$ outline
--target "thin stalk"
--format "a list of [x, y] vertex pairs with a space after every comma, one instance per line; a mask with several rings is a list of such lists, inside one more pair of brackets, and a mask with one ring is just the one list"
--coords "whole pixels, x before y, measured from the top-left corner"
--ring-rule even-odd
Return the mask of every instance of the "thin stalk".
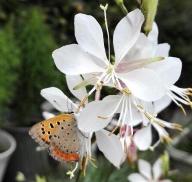
[[107, 35], [108, 41], [108, 59], [110, 62], [110, 51], [111, 53], [110, 48], [110, 39], [108, 26], [107, 15], [108, 4], [104, 5], [106, 6], [100, 5], [101, 9], [104, 11], [104, 18]]

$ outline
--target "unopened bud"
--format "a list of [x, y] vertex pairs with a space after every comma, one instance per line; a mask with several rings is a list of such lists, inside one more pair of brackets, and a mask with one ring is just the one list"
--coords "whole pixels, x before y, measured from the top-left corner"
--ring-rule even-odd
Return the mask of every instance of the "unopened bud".
[[169, 160], [169, 156], [168, 152], [165, 151], [163, 155], [161, 157], [162, 162], [162, 166], [163, 176], [167, 176], [169, 171], [170, 161]]
[[147, 34], [152, 30], [152, 26], [156, 15], [158, 3], [158, 0], [142, 0], [141, 3], [141, 9], [145, 17], [145, 23], [143, 28], [145, 33]]

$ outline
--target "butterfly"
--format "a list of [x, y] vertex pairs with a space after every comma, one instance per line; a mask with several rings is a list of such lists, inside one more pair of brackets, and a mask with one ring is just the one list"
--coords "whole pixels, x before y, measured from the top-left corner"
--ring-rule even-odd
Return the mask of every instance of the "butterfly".
[[51, 156], [56, 160], [62, 162], [78, 162], [80, 159], [80, 153], [81, 141], [82, 135], [77, 127], [77, 122], [73, 113], [69, 113], [71, 114], [61, 114], [49, 119], [40, 122], [36, 124], [30, 129], [29, 133], [31, 136], [39, 145], [48, 149]]

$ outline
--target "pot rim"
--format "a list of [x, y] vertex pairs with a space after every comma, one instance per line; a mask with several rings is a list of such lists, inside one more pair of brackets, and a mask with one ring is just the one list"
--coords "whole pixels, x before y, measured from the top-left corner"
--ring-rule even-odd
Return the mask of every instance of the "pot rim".
[[0, 159], [7, 158], [8, 157], [15, 151], [16, 147], [16, 142], [13, 136], [11, 135], [7, 132], [1, 129], [0, 130], [0, 134], [1, 136], [5, 136], [10, 144], [9, 148], [5, 151], [1, 153], [0, 154]]

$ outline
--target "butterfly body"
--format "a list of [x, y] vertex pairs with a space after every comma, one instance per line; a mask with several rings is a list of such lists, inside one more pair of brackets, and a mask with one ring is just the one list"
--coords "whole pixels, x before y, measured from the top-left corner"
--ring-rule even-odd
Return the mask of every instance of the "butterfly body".
[[77, 127], [77, 123], [74, 114], [62, 114], [36, 124], [30, 129], [29, 133], [32, 137], [40, 146], [45, 147], [49, 150], [51, 156], [55, 159], [61, 162], [75, 162], [80, 160], [80, 151], [81, 137], [82, 137]]

